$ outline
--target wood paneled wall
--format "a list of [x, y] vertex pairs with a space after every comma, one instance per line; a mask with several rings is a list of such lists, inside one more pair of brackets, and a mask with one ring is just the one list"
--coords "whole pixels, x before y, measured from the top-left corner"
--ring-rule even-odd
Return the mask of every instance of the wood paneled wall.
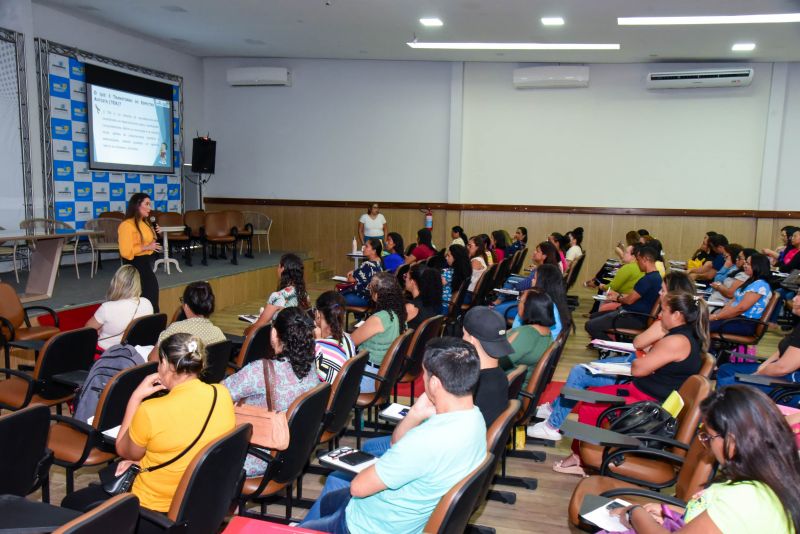
[[[587, 270], [595, 269], [605, 259], [612, 256], [614, 243], [624, 239], [626, 231], [645, 228], [663, 242], [668, 259], [685, 259], [695, 251], [707, 230], [713, 230], [726, 235], [731, 242], [759, 248], [776, 246], [780, 227], [799, 223], [797, 219], [744, 216], [684, 216], [572, 213], [519, 211], [434, 209], [434, 243], [439, 247], [450, 242], [450, 227], [461, 224], [469, 235], [505, 229], [512, 234], [517, 226], [528, 227], [530, 244], [538, 243], [553, 231], [564, 233], [578, 226], [585, 228], [584, 248], [589, 256]], [[306, 251], [340, 275], [352, 269], [352, 262], [344, 255], [350, 250], [351, 241], [357, 230], [357, 220], [367, 207], [348, 207], [244, 204], [228, 204], [207, 202], [206, 210], [234, 209], [264, 213], [274, 219], [270, 238], [273, 249]], [[424, 223], [424, 213], [414, 208], [386, 208], [381, 210], [387, 219], [389, 230], [399, 232], [409, 244]]]

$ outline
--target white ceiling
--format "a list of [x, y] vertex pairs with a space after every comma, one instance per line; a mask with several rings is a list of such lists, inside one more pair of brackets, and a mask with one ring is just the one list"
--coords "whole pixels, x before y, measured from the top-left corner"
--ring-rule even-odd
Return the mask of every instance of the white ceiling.
[[[800, 12], [800, 0], [326, 0], [96, 0], [34, 0], [42, 4], [67, 11], [79, 17], [109, 25], [162, 42], [167, 46], [196, 56], [283, 57], [416, 60], [610, 63], [664, 61], [800, 61], [800, 23], [745, 25], [642, 27], [619, 27], [615, 19], [620, 16], [728, 15]], [[621, 43], [620, 51], [465, 51], [413, 50], [405, 44], [415, 36], [421, 41], [490, 42], [533, 42]], [[543, 27], [538, 19], [543, 16], [563, 16], [567, 23], [562, 27]], [[423, 28], [417, 20], [422, 17], [439, 17], [445, 22], [442, 28]], [[730, 50], [732, 44], [745, 41], [757, 43], [755, 52], [735, 53]]]

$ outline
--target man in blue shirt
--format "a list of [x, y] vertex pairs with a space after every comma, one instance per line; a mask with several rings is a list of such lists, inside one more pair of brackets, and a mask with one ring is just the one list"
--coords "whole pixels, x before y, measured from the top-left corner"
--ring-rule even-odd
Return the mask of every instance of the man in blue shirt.
[[[655, 263], [658, 259], [658, 253], [653, 247], [643, 246], [636, 255], [636, 261], [641, 271], [645, 274], [635, 285], [632, 291], [625, 296], [611, 291], [606, 294], [607, 302], [618, 302], [622, 305], [617, 310], [594, 313], [586, 324], [585, 328], [591, 339], [611, 340], [606, 330], [611, 329], [614, 325], [619, 328], [626, 328], [639, 329], [645, 327], [647, 320], [646, 315], [650, 314], [654, 305], [659, 297], [662, 284], [662, 279]], [[622, 311], [645, 315], [624, 315]]]
[[486, 429], [482, 414], [473, 403], [473, 393], [477, 384], [480, 370], [479, 358], [474, 348], [462, 340], [445, 337], [429, 341], [423, 361], [425, 391], [393, 432], [391, 447], [379, 461], [356, 476], [349, 487], [320, 495], [320, 510], [321, 518], [303, 521], [301, 527], [337, 534], [370, 534], [378, 532], [391, 532], [400, 534], [421, 532], [441, 497], [484, 460], [486, 453]]

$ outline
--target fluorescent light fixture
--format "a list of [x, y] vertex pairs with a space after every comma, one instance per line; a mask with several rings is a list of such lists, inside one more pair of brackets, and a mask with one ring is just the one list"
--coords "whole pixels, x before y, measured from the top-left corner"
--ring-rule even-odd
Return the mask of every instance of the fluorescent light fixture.
[[438, 18], [420, 18], [419, 21], [423, 26], [432, 27], [439, 27], [443, 26], [442, 20]]
[[737, 43], [732, 46], [731, 50], [736, 52], [753, 51], [756, 47], [755, 43]]
[[408, 42], [407, 45], [412, 48], [421, 49], [462, 50], [620, 50], [620, 44], [590, 43], [512, 43], [468, 42]]
[[677, 16], [655, 17], [618, 17], [618, 25], [707, 25], [732, 24], [758, 24], [781, 23], [791, 23], [800, 22], [800, 13], [786, 13], [784, 14], [729, 15], [723, 16]]
[[543, 26], [564, 26], [564, 19], [561, 17], [543, 17], [540, 19]]

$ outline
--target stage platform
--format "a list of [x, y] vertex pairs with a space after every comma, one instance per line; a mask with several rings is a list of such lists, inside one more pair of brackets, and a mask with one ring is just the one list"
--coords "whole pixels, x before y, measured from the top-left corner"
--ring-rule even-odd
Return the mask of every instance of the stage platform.
[[[207, 267], [200, 264], [200, 255], [195, 252], [193, 266], [186, 266], [181, 258], [180, 265], [183, 272], [179, 273], [173, 266], [169, 276], [164, 271], [162, 266], [157, 272], [160, 289], [160, 300], [161, 310], [171, 314], [177, 306], [177, 298], [182, 293], [184, 286], [193, 281], [204, 280], [211, 282], [213, 287], [223, 283], [227, 290], [229, 285], [240, 289], [232, 293], [241, 294], [241, 289], [254, 291], [246, 299], [227, 291], [223, 293], [214, 288], [217, 296], [217, 308], [265, 296], [267, 285], [272, 292], [277, 281], [275, 268], [284, 251], [277, 251], [272, 253], [254, 253], [254, 258], [239, 256], [238, 265], [230, 264], [230, 254], [227, 260], [209, 258]], [[56, 280], [52, 298], [28, 304], [46, 306], [58, 311], [103, 302], [111, 280], [120, 263], [118, 259], [108, 258], [103, 261], [102, 267], [91, 279], [89, 264], [79, 264], [81, 278], [77, 280], [74, 265], [70, 264], [61, 266]], [[19, 293], [23, 292], [28, 275], [28, 271], [20, 271], [20, 283], [16, 283], [13, 272], [2, 273], [0, 280], [13, 286]], [[297, 252], [305, 260], [309, 259], [308, 254]], [[263, 291], [259, 292], [259, 287], [267, 281]], [[306, 265], [307, 272], [311, 265]], [[260, 281], [261, 277], [269, 280]]]

